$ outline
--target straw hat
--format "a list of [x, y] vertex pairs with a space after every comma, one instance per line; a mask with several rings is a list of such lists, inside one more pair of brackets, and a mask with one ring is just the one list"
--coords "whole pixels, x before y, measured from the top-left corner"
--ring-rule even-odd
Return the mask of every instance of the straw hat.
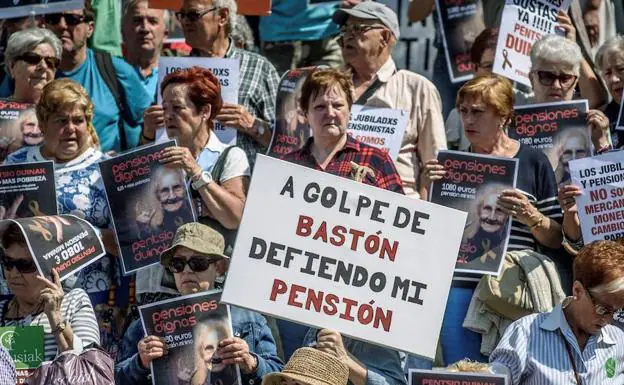
[[296, 381], [303, 385], [346, 385], [348, 381], [349, 371], [347, 365], [330, 354], [322, 352], [316, 349], [307, 347], [303, 347], [296, 350], [284, 367], [281, 373], [272, 373], [265, 376], [261, 385], [281, 385], [282, 380], [291, 379]]

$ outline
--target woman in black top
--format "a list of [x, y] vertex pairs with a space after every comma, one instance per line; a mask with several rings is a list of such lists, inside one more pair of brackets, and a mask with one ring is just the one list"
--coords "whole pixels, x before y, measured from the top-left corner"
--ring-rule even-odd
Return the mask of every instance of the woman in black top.
[[624, 89], [624, 37], [618, 35], [605, 42], [600, 48], [596, 55], [596, 62], [604, 79], [613, 100], [602, 109], [610, 122], [610, 129], [613, 148], [620, 148], [624, 147], [624, 131], [616, 131], [622, 96]]

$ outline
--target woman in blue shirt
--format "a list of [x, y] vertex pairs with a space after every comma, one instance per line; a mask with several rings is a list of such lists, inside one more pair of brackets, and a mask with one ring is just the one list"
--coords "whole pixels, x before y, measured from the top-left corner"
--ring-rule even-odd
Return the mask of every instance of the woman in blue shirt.
[[507, 329], [497, 347], [489, 358], [495, 371], [507, 371], [512, 385], [554, 384], [597, 385], [624, 384], [624, 331], [610, 323], [624, 305], [624, 245], [609, 241], [597, 241], [583, 248], [574, 261], [574, 273], [573, 294], [550, 312], [530, 315], [515, 322]]

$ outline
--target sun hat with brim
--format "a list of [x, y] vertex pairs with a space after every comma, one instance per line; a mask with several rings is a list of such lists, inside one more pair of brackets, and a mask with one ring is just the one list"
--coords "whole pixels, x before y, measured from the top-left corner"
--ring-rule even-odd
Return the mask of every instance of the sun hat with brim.
[[175, 249], [179, 246], [183, 246], [201, 254], [210, 255], [229, 259], [224, 253], [225, 249], [225, 241], [222, 235], [217, 231], [208, 226], [198, 223], [187, 223], [177, 229], [172, 245], [161, 253], [160, 260], [162, 265], [167, 266], [175, 253]]
[[347, 365], [334, 356], [309, 347], [303, 347], [295, 351], [281, 372], [273, 373], [267, 375], [263, 378], [262, 385], [281, 385], [282, 380], [291, 379], [298, 382], [303, 385], [346, 385], [348, 381], [349, 371]]
[[361, 19], [372, 20], [378, 20], [388, 28], [389, 28], [397, 40], [400, 36], [400, 29], [398, 19], [396, 13], [391, 9], [385, 5], [374, 1], [364, 1], [349, 9], [342, 8], [338, 9], [333, 15], [332, 19], [334, 23], [341, 25], [345, 24], [349, 16]]

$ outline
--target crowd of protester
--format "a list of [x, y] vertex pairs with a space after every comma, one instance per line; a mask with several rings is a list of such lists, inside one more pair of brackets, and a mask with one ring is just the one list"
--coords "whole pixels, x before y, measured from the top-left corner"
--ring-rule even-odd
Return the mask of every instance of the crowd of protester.
[[[272, 15], [260, 17], [258, 42], [244, 16], [237, 15], [236, 0], [183, 0], [179, 10], [152, 9], [147, 0], [123, 0], [117, 17], [114, 10], [86, 0], [82, 9], [1, 21], [0, 45], [4, 65], [0, 75], [0, 99], [34, 104], [40, 130], [21, 148], [12, 149], [3, 164], [53, 160], [59, 214], [74, 214], [96, 227], [107, 254], [61, 284], [57, 273], [41, 277], [17, 225], [9, 226], [1, 236], [0, 326], [43, 326], [45, 359], [52, 360], [61, 353], [97, 342], [115, 359], [116, 384], [151, 384], [150, 363], [167, 354], [167, 344], [162, 338], [145, 334], [134, 306], [222, 287], [258, 154], [265, 153], [272, 140], [279, 77], [290, 69], [323, 65], [304, 80], [298, 105], [313, 136], [300, 149], [282, 156], [283, 160], [346, 178], [357, 175], [357, 181], [417, 199], [427, 199], [432, 182], [442, 179], [447, 170], [435, 159], [439, 151], [449, 149], [518, 160], [517, 188], [500, 191], [496, 202], [497, 210], [512, 218], [508, 251], [536, 255], [554, 265], [558, 278], [550, 283], [569, 296], [549, 310], [513, 320], [488, 351], [483, 349], [482, 336], [463, 325], [481, 276], [456, 274], [449, 293], [435, 361], [347, 337], [328, 329], [320, 330], [231, 306], [232, 337], [218, 342], [222, 365], [239, 365], [243, 385], [347, 385], [406, 385], [408, 370], [448, 366], [465, 359], [490, 365], [467, 365], [473, 370], [507, 374], [511, 384], [603, 384], [605, 360], [616, 360], [614, 383], [624, 384], [624, 328], [615, 319], [624, 305], [624, 242], [603, 241], [584, 245], [576, 200], [583, 192], [579, 185], [556, 183], [560, 178], [544, 153], [513, 139], [506, 133], [517, 105], [586, 99], [589, 106], [587, 121], [596, 155], [624, 148], [624, 131], [615, 130], [624, 88], [624, 28], [622, 2], [606, 0], [573, 1], [569, 12], [556, 15], [561, 34], [542, 37], [531, 49], [530, 90], [492, 72], [503, 1], [483, 0], [483, 30], [473, 43], [470, 56], [476, 77], [462, 84], [451, 84], [440, 39], [433, 79], [397, 67], [391, 55], [400, 37], [399, 17], [419, 22], [435, 10], [435, 1], [412, 0], [404, 16], [376, 1], [344, 0], [333, 4], [310, 6], [307, 1], [273, 0]], [[190, 186], [197, 222], [167, 229], [176, 235], [173, 244], [161, 254], [160, 264], [123, 276], [99, 162], [121, 152], [156, 142], [162, 134], [177, 138], [177, 145], [164, 151], [162, 161], [176, 178]], [[401, 109], [409, 116], [397, 159], [346, 134], [353, 104]], [[158, 64], [162, 55], [237, 59], [240, 67], [238, 102], [224, 103], [219, 79], [207, 69], [196, 67], [168, 74], [159, 84]], [[141, 235], [162, 230], [177, 208], [165, 208], [156, 215], [139, 216]], [[15, 384], [15, 367], [0, 347], [0, 384]], [[216, 121], [237, 130], [237, 145], [230, 147], [219, 140], [213, 128]], [[179, 27], [187, 46], [175, 47], [164, 42]], [[187, 379], [190, 384], [208, 384], [204, 367]], [[2, 207], [0, 220], [12, 217]]]

